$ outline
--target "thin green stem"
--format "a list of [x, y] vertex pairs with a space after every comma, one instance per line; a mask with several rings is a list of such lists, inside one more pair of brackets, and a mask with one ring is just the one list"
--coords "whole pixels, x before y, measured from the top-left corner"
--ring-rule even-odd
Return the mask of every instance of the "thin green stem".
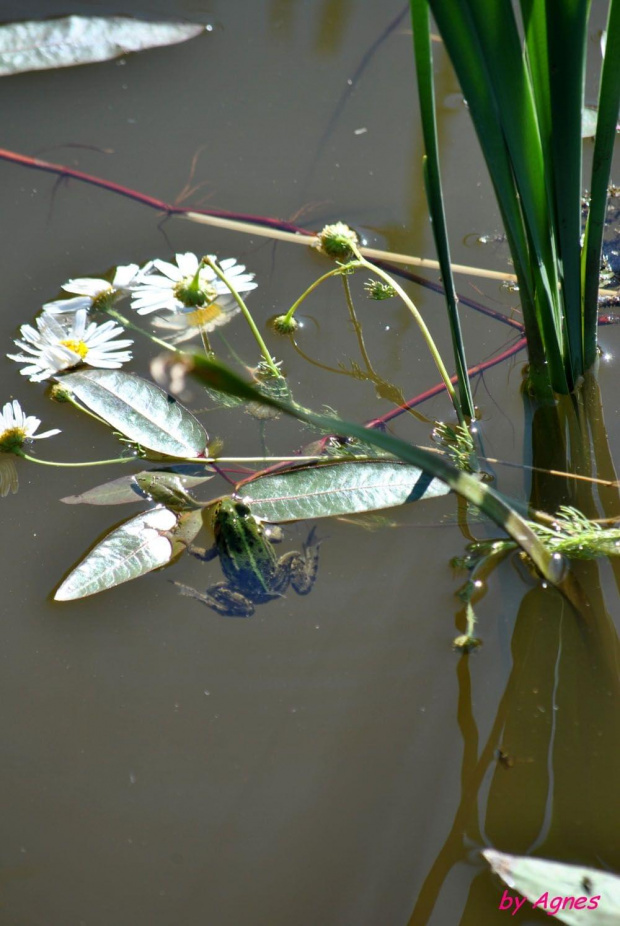
[[44, 460], [31, 456], [20, 450], [15, 453], [27, 461], [42, 465], [58, 467], [84, 467], [122, 463], [135, 462], [136, 457], [124, 457], [98, 461], [78, 462], [61, 462]]
[[[71, 404], [78, 410], [88, 415], [99, 423], [105, 424], [107, 426], [109, 423], [99, 416], [77, 401], [72, 394], [68, 394], [64, 401], [68, 401]], [[63, 380], [59, 379], [59, 384], [61, 384]]]
[[346, 275], [342, 275], [342, 279], [343, 287], [351, 320], [356, 334], [361, 355], [368, 371], [373, 377], [378, 378], [374, 370], [365, 346], [362, 328], [357, 317], [351, 293], [351, 289]]
[[201, 463], [251, 463], [288, 462], [292, 464], [299, 462], [314, 462], [318, 461], [329, 462], [346, 460], [359, 460], [376, 459], [373, 457], [366, 457], [361, 455], [353, 456], [344, 456], [333, 457], [323, 454], [324, 455], [294, 456], [266, 456], [244, 457], [225, 457], [205, 458], [205, 460], [200, 460]]
[[457, 395], [443, 361], [430, 332], [423, 319], [413, 302], [400, 285], [385, 271], [364, 258], [356, 247], [352, 247], [360, 265], [365, 267], [391, 285], [403, 301], [415, 320], [424, 338], [453, 404], [460, 424], [466, 426], [465, 418]]
[[210, 267], [222, 282], [226, 285], [242, 312], [262, 353], [266, 363], [275, 377], [281, 378], [282, 375], [271, 355], [243, 299], [223, 272], [209, 256], [205, 256], [202, 260], [202, 264]]
[[326, 280], [334, 276], [343, 274], [351, 269], [355, 269], [362, 264], [358, 261], [352, 261], [344, 267], [337, 267], [326, 273], [313, 282], [295, 302], [288, 311], [285, 317], [287, 323], [294, 315], [297, 309], [310, 294], [320, 285]]
[[117, 321], [125, 327], [137, 332], [148, 338], [154, 343], [169, 351], [175, 351], [176, 349], [173, 345], [159, 338], [150, 332], [143, 329], [124, 316], [116, 309], [109, 307], [104, 310], [111, 318]]

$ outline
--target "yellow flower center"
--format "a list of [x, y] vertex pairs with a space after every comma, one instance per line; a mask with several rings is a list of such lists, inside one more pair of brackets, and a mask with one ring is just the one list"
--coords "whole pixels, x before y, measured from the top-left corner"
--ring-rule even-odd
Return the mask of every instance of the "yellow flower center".
[[222, 314], [222, 309], [215, 303], [197, 309], [185, 315], [189, 326], [202, 328], [207, 326]]
[[27, 437], [25, 430], [18, 428], [12, 428], [4, 431], [0, 436], [0, 452], [5, 453], [11, 453], [22, 446]]
[[68, 339], [60, 341], [60, 344], [66, 347], [75, 353], [79, 355], [82, 360], [84, 360], [89, 350], [88, 346], [82, 341]]

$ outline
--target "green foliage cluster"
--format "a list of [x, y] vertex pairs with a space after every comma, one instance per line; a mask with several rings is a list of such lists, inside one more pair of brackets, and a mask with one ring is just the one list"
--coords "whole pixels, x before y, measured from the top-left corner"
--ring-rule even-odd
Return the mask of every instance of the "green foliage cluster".
[[[540, 394], [550, 389], [562, 394], [573, 391], [597, 357], [597, 300], [600, 259], [609, 180], [620, 97], [620, 1], [609, 0], [606, 51], [601, 70], [597, 103], [598, 115], [590, 180], [591, 200], [582, 240], [582, 128], [590, 0], [521, 0], [515, 4], [501, 0], [454, 0], [410, 0], [421, 110], [427, 155], [425, 173], [431, 216], [444, 279], [454, 341], [460, 357], [462, 349], [453, 285], [449, 276], [449, 252], [439, 170], [429, 20], [432, 13], [459, 80], [485, 158], [503, 220], [519, 286], [531, 365], [531, 379]], [[462, 378], [463, 360], [456, 365]]]

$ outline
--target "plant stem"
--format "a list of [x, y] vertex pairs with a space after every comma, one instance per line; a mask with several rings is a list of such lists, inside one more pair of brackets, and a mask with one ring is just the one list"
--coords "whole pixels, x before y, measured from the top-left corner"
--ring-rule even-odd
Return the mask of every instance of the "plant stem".
[[58, 467], [85, 467], [121, 463], [134, 462], [137, 457], [123, 457], [105, 460], [81, 462], [62, 462], [43, 460], [29, 455], [22, 451], [18, 451], [17, 455], [28, 461], [42, 465]]
[[76, 401], [74, 395], [68, 395], [66, 400], [75, 407], [79, 411], [88, 415], [96, 421], [105, 425], [108, 426], [108, 422], [104, 419], [88, 409], [88, 408]]
[[323, 282], [333, 276], [340, 275], [349, 270], [354, 269], [362, 265], [357, 261], [353, 261], [346, 265], [346, 268], [342, 267], [338, 267], [326, 273], [313, 282], [295, 302], [287, 312], [285, 318], [287, 322], [292, 318], [300, 304]]
[[413, 316], [425, 340], [443, 381], [447, 392], [451, 399], [460, 424], [467, 426], [461, 406], [452, 382], [430, 332], [418, 310], [407, 294], [402, 288], [388, 273], [364, 258], [355, 246], [353, 249], [360, 265], [365, 267], [386, 281], [399, 295]]
[[202, 260], [202, 264], [210, 267], [222, 282], [226, 285], [242, 312], [262, 353], [266, 363], [275, 377], [281, 379], [282, 375], [271, 355], [245, 303], [239, 294], [223, 272], [209, 256], [205, 256]]
[[109, 307], [104, 310], [109, 316], [124, 326], [145, 336], [153, 342], [169, 351], [175, 351], [176, 349], [173, 345], [160, 339], [152, 333], [141, 328], [123, 315], [116, 309]]

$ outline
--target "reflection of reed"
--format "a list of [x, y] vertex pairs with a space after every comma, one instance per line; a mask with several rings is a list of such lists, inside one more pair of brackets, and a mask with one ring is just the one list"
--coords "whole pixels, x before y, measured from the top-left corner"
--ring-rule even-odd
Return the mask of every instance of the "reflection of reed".
[[[463, 738], [461, 797], [450, 831], [426, 877], [409, 921], [409, 926], [423, 926], [429, 921], [452, 868], [463, 860], [472, 845], [490, 845], [517, 854], [536, 853], [549, 858], [620, 869], [616, 819], [610, 810], [620, 771], [620, 744], [617, 734], [620, 709], [620, 649], [617, 631], [604, 603], [598, 564], [581, 560], [572, 566], [590, 604], [580, 620], [557, 592], [539, 585], [524, 596], [514, 626], [511, 645], [512, 667], [485, 746], [478, 757], [478, 730], [472, 707], [468, 656], [460, 659], [456, 669], [459, 685], [458, 719]], [[536, 471], [533, 479], [531, 504], [553, 510], [561, 503], [570, 503], [594, 518], [601, 508], [608, 519], [620, 516], [617, 481], [604, 427], [599, 391], [595, 377], [589, 374], [578, 397], [563, 399], [554, 407], [537, 408], [532, 417], [532, 462], [541, 470], [552, 468], [591, 478], [593, 467], [602, 484], [568, 476], [564, 481]], [[474, 880], [460, 921], [461, 926], [495, 922], [497, 898], [486, 871]], [[486, 801], [481, 807], [483, 784], [494, 764]], [[611, 559], [616, 584], [620, 587], [620, 560]]]

